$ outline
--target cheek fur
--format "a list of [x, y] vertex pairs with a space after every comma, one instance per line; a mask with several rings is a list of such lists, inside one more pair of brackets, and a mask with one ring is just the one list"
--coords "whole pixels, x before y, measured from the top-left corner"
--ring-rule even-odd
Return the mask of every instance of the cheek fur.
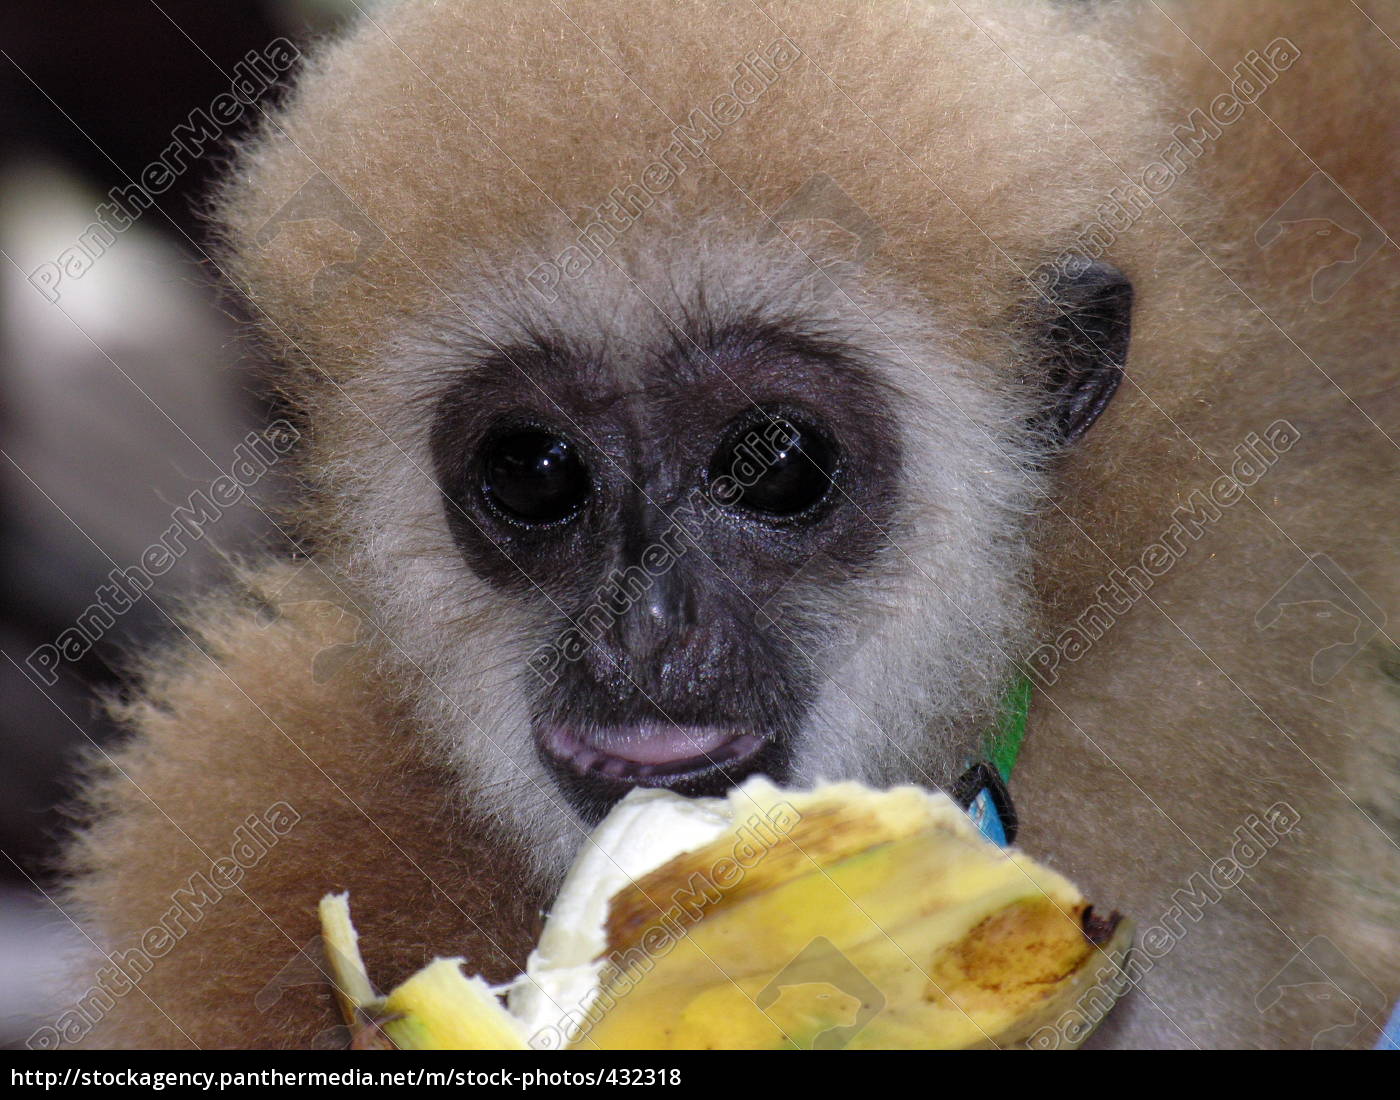
[[[961, 771], [994, 707], [1010, 665], [1026, 643], [1028, 610], [1025, 531], [1040, 477], [1020, 391], [996, 380], [1018, 376], [1014, 365], [991, 369], [960, 363], [949, 351], [952, 342], [927, 319], [927, 308], [885, 288], [849, 310], [827, 300], [818, 312], [802, 294], [803, 274], [737, 247], [722, 253], [723, 270], [690, 274], [708, 287], [725, 286], [734, 302], [764, 301], [776, 317], [820, 327], [856, 350], [890, 393], [901, 455], [898, 506], [880, 521], [878, 544], [867, 566], [834, 574], [802, 597], [807, 630], [795, 661], [815, 669], [816, 692], [790, 748], [794, 781], [852, 778], [944, 785]], [[380, 372], [352, 383], [345, 400], [363, 411], [320, 471], [333, 492], [349, 570], [366, 586], [394, 642], [386, 657], [414, 682], [418, 717], [442, 746], [466, 793], [492, 818], [524, 838], [545, 867], [575, 846], [584, 829], [537, 755], [531, 728], [530, 654], [548, 636], [550, 619], [532, 599], [500, 593], [465, 560], [448, 526], [436, 480], [425, 415], [468, 359], [520, 337], [514, 303], [496, 286], [469, 281], [467, 290], [495, 326], [485, 341], [449, 318], [395, 344]], [[558, 305], [561, 324], [613, 347], [654, 340], [660, 280], [646, 303], [631, 309], [629, 287], [583, 284]], [[672, 269], [665, 282], [680, 297], [697, 291]], [[722, 311], [728, 302], [711, 292], [706, 308]], [[622, 316], [631, 331], [606, 330]]]

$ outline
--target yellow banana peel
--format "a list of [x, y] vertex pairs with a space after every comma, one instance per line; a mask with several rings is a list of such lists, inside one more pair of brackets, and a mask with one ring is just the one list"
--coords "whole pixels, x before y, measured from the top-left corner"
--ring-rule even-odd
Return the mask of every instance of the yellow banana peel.
[[402, 1049], [859, 1049], [1009, 1047], [1078, 1045], [1125, 987], [1121, 968], [1132, 941], [1130, 925], [1116, 916], [1100, 920], [1070, 882], [1019, 852], [991, 844], [948, 797], [908, 786], [880, 792], [849, 782], [793, 792], [757, 777], [719, 799], [686, 799], [660, 789], [629, 793], [593, 833], [566, 879], [524, 973], [500, 995], [482, 979], [465, 975], [461, 959], [438, 959], [383, 997], [376, 996], [361, 962], [346, 895], [329, 895], [320, 903], [323, 932], [342, 1010], [361, 1040], [378, 1033]]

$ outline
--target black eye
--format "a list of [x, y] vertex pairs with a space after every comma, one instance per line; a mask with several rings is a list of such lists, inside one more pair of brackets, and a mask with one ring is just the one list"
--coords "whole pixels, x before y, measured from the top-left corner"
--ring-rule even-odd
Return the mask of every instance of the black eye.
[[487, 440], [481, 458], [481, 490], [488, 503], [510, 518], [532, 524], [548, 524], [569, 518], [581, 508], [589, 493], [590, 483], [587, 467], [570, 441], [549, 431], [536, 429], [518, 429]]
[[711, 461], [711, 479], [727, 475], [739, 486], [726, 502], [756, 512], [779, 517], [793, 516], [808, 510], [824, 499], [830, 491], [837, 464], [837, 452], [833, 443], [818, 430], [779, 416], [751, 423], [727, 435]]

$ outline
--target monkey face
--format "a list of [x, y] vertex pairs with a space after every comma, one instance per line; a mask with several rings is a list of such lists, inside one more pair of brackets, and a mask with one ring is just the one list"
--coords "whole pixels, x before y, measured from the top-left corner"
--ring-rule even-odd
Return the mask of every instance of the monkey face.
[[715, 793], [758, 769], [782, 780], [822, 684], [822, 660], [837, 624], [816, 614], [821, 598], [800, 598], [804, 567], [830, 577], [855, 577], [873, 567], [898, 504], [902, 451], [890, 393], [847, 347], [756, 317], [729, 320], [723, 328], [678, 333], [653, 353], [616, 362], [564, 342], [506, 347], [452, 385], [436, 411], [431, 445], [447, 526], [470, 568], [506, 597], [530, 608], [547, 637], [530, 656], [524, 684], [535, 750], [578, 813], [593, 820], [631, 786], [667, 786], [690, 794]]
[[[966, 12], [924, 4], [875, 20], [863, 5], [807, 4], [790, 14], [825, 57], [814, 65], [765, 12], [703, 19], [687, 4], [652, 5], [641, 22], [595, 13], [617, 40], [666, 44], [602, 64], [598, 38], [562, 24], [554, 4], [519, 4], [504, 22], [490, 4], [396, 4], [339, 46], [344, 61], [310, 70], [278, 122], [251, 140], [218, 203], [231, 274], [268, 316], [266, 339], [287, 362], [285, 390], [308, 409], [310, 501], [299, 512], [372, 611], [387, 684], [462, 783], [463, 804], [522, 839], [558, 870], [607, 801], [641, 783], [708, 791], [758, 769], [798, 785], [824, 779], [948, 786], [977, 758], [1016, 660], [1033, 649], [1030, 536], [1054, 472], [1053, 451], [1085, 430], [1113, 390], [1126, 340], [1126, 284], [1102, 264], [1070, 262], [1121, 174], [1106, 148], [1138, 149], [1161, 120], [1131, 94], [1103, 112], [1101, 76], [1118, 54], [1084, 36], [1052, 58], [1086, 79], [1056, 79], [1054, 100], [1034, 81], [1006, 80], [1004, 49], [969, 48]], [[773, 82], [714, 135], [704, 112], [756, 50]], [[319, 232], [277, 232], [294, 213], [360, 236], [354, 260], [325, 256]], [[1063, 133], [1066, 112], [1104, 130], [1079, 143], [1007, 140], [1007, 118], [1029, 133]], [[1031, 57], [1057, 17], [1050, 4], [1012, 20]]]
[[1055, 447], [1086, 429], [1117, 381], [1115, 319], [1127, 309], [1121, 283], [1094, 265], [1069, 270], [1061, 299], [1077, 323], [1013, 320], [969, 334], [942, 324], [935, 303], [875, 279], [834, 296], [809, 258], [770, 240], [722, 237], [712, 225], [662, 227], [629, 258], [569, 283], [547, 304], [504, 263], [476, 261], [454, 297], [473, 306], [427, 318], [385, 351], [380, 365], [336, 391], [348, 410], [319, 416], [345, 433], [321, 438], [322, 472], [353, 575], [368, 587], [396, 675], [478, 806], [533, 842], [544, 864], [567, 856], [583, 827], [634, 786], [665, 786], [690, 794], [715, 792], [757, 771], [794, 784], [841, 779], [947, 787], [977, 757], [1003, 688], [1030, 638], [1029, 530]]

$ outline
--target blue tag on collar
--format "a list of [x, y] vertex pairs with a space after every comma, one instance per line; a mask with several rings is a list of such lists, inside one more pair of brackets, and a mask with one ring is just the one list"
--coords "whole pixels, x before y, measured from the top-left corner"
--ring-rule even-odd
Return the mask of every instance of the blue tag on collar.
[[1380, 1050], [1395, 1050], [1400, 1051], [1400, 1002], [1397, 1002], [1389, 1020], [1384, 1029], [1375, 1049]]
[[952, 793], [953, 798], [967, 812], [984, 836], [1001, 846], [1007, 846], [1014, 842], [1017, 830], [1017, 816], [1006, 783], [996, 767], [986, 762], [977, 762], [970, 766], [955, 783]]
[[967, 811], [972, 820], [984, 836], [1000, 846], [1007, 846], [1009, 842], [1007, 838], [1003, 821], [989, 790], [983, 787], [974, 797]]

